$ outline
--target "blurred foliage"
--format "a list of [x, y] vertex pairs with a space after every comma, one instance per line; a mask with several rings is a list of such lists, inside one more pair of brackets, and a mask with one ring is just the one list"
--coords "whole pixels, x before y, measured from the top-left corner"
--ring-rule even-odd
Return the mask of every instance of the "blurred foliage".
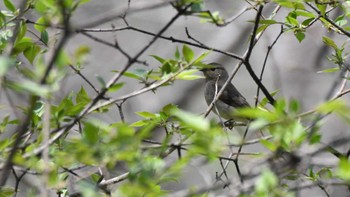
[[[2, 167], [8, 159], [17, 139], [21, 139], [11, 162], [19, 172], [32, 173], [45, 184], [44, 188], [54, 191], [63, 197], [73, 195], [68, 188], [72, 186], [67, 177], [75, 174], [75, 170], [84, 167], [106, 168], [110, 170], [125, 165], [126, 179], [110, 192], [113, 196], [162, 196], [172, 193], [161, 188], [166, 183], [180, 180], [184, 168], [196, 158], [204, 158], [208, 162], [217, 161], [225, 151], [229, 150], [230, 144], [242, 140], [232, 139], [220, 123], [182, 109], [171, 103], [156, 112], [144, 111], [134, 112], [139, 116], [139, 120], [131, 123], [120, 120], [112, 123], [108, 123], [96, 117], [112, 109], [110, 103], [96, 108], [92, 108], [109, 99], [107, 93], [118, 92], [127, 83], [119, 81], [109, 84], [100, 76], [96, 76], [102, 90], [95, 93], [99, 96], [90, 96], [83, 85], [78, 92], [72, 91], [66, 95], [60, 95], [59, 91], [64, 81], [70, 73], [69, 67], [74, 68], [75, 73], [80, 75], [91, 52], [90, 46], [80, 44], [72, 54], [63, 48], [55, 50], [60, 40], [51, 30], [63, 30], [70, 31], [69, 20], [80, 6], [89, 2], [89, 0], [29, 0], [22, 11], [13, 0], [3, 0], [4, 7], [0, 13], [0, 73], [1, 93], [7, 91], [32, 101], [26, 106], [1, 106], [0, 133], [10, 137], [0, 138], [0, 155]], [[316, 131], [312, 133], [305, 123], [318, 117], [329, 114], [335, 114], [347, 124], [350, 123], [350, 108], [343, 100], [330, 99], [320, 104], [310, 113], [303, 114], [299, 101], [278, 98], [274, 106], [268, 106], [268, 98], [261, 98], [257, 108], [238, 109], [236, 115], [252, 120], [249, 127], [254, 132], [262, 131], [271, 136], [257, 141], [268, 151], [262, 150], [252, 159], [273, 158], [277, 157], [282, 153], [288, 153], [292, 155], [306, 145], [322, 145], [322, 136], [318, 129], [322, 126], [319, 122], [312, 127]], [[314, 22], [320, 21], [326, 30], [348, 36], [350, 11], [349, 1], [296, 1], [274, 0], [270, 2], [257, 0], [251, 2], [255, 5], [273, 4], [288, 12], [283, 19], [263, 18], [258, 22], [257, 35], [273, 25], [282, 25], [284, 34], [292, 33], [299, 43], [305, 39], [305, 33]], [[208, 66], [203, 62], [211, 50], [199, 54], [195, 53], [192, 45], [187, 43], [165, 49], [175, 51], [173, 57], [162, 57], [156, 54], [151, 55], [158, 63], [149, 67], [124, 70], [113, 70], [112, 74], [118, 74], [142, 84], [140, 91], [152, 91], [169, 86], [179, 80], [196, 80], [203, 77], [197, 74], [199, 70]], [[338, 179], [345, 185], [349, 184], [350, 176], [350, 163], [346, 155], [340, 155], [337, 168], [330, 166], [319, 168], [309, 165], [307, 172], [297, 172], [297, 169], [289, 169], [288, 175], [281, 176], [276, 168], [263, 168], [259, 174], [250, 191], [239, 196], [295, 196], [288, 180], [310, 181], [316, 184], [320, 181]], [[208, 10], [203, 0], [179, 0], [172, 3], [173, 8], [187, 16], [195, 16], [202, 22], [220, 26], [229, 24], [218, 11]], [[103, 183], [104, 177], [96, 170], [84, 177], [76, 175], [79, 179], [74, 186], [82, 196], [109, 196], [106, 187]], [[320, 73], [333, 73], [348, 69], [346, 43], [339, 45], [330, 37], [323, 36], [323, 43], [333, 51], [328, 60], [337, 66]], [[24, 126], [25, 132], [21, 137], [12, 133], [13, 128], [20, 128], [24, 121], [13, 114], [7, 114], [7, 110], [13, 107], [22, 112], [22, 116], [27, 116], [29, 124]], [[13, 196], [20, 188], [11, 185], [1, 187], [0, 196]], [[155, 132], [162, 132], [165, 137], [159, 142], [148, 143]], [[328, 12], [338, 8], [342, 13], [333, 20], [329, 19]], [[179, 158], [170, 162], [165, 158], [173, 152], [177, 152]], [[27, 196], [37, 196], [39, 188], [30, 188]], [[24, 17], [26, 13], [35, 13], [36, 21], [31, 21]], [[53, 52], [55, 56], [50, 70], [47, 59]], [[180, 139], [178, 144], [173, 144], [171, 139]], [[197, 191], [193, 186], [188, 185], [189, 191]], [[47, 150], [48, 158], [44, 157], [44, 150]], [[277, 97], [278, 90], [270, 95]], [[253, 18], [249, 23], [257, 23]], [[44, 136], [49, 135], [49, 142]]]

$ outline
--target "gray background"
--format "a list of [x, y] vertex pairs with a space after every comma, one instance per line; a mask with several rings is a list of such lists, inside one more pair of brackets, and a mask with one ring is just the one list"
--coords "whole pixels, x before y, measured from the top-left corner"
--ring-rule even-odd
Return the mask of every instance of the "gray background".
[[[291, 32], [283, 34], [273, 49], [269, 58], [263, 82], [269, 91], [281, 90], [276, 98], [296, 99], [301, 102], [303, 110], [311, 109], [323, 101], [336, 75], [330, 74], [318, 74], [317, 71], [336, 66], [326, 60], [326, 56], [330, 54], [322, 42], [322, 35], [333, 37], [339, 45], [346, 41], [347, 37], [328, 33], [318, 22], [306, 31], [306, 39], [300, 44]], [[253, 24], [247, 21], [254, 19], [256, 12], [252, 10], [244, 14], [228, 26], [220, 27], [205, 23], [200, 23], [198, 18], [192, 17], [181, 17], [164, 35], [186, 40], [185, 27], [188, 27], [191, 35], [208, 46], [239, 54], [243, 54], [247, 47], [249, 37]], [[141, 111], [157, 112], [165, 105], [169, 103], [177, 104], [182, 109], [198, 114], [204, 113], [207, 107], [203, 97], [204, 79], [194, 81], [178, 81], [173, 85], [158, 89], [155, 94], [151, 92], [129, 99], [123, 105], [126, 121], [131, 123], [140, 119], [134, 112]], [[127, 61], [119, 52], [101, 44], [95, 42], [81, 35], [75, 35], [69, 41], [66, 47], [72, 54], [79, 45], [87, 45], [91, 47], [91, 51], [84, 69], [82, 73], [98, 87], [96, 75], [102, 76], [107, 82], [113, 75], [112, 70], [121, 69]], [[215, 179], [215, 172], [220, 170], [218, 162], [202, 165], [202, 160], [197, 160], [184, 171], [182, 179], [178, 183], [166, 184], [165, 188], [177, 190], [185, 188], [189, 185], [211, 185]], [[177, 13], [170, 5], [162, 8], [135, 13], [127, 16], [128, 23], [132, 26], [156, 33]], [[80, 7], [73, 19], [73, 24], [82, 24], [113, 10], [127, 6], [127, 0], [114, 1], [110, 0], [94, 0]], [[150, 36], [131, 31], [123, 31], [116, 33], [95, 33], [96, 36], [110, 42], [116, 38], [122, 48], [131, 55], [135, 54], [153, 38]], [[255, 72], [259, 74], [269, 45], [273, 42], [280, 30], [280, 26], [276, 25], [267, 30], [254, 49], [251, 61]], [[139, 59], [147, 61], [152, 68], [156, 68], [160, 65], [149, 56], [155, 54], [161, 57], [172, 58], [177, 45], [181, 49], [181, 44], [160, 39]], [[229, 18], [235, 15], [242, 9], [248, 5], [242, 1], [220, 0], [208, 0], [206, 4], [207, 9], [220, 12], [224, 18]], [[247, 99], [249, 103], [253, 106], [257, 87], [243, 66], [232, 81], [237, 88]], [[331, 140], [336, 136], [349, 135], [348, 127], [335, 116], [331, 116], [323, 120], [324, 125], [322, 129], [324, 143]], [[63, 96], [72, 91], [77, 92], [83, 85], [91, 97], [95, 95], [92, 89], [78, 76], [73, 73], [65, 80], [59, 95]], [[212, 52], [204, 61], [209, 62], [219, 62], [225, 65], [229, 72], [234, 69], [237, 60]], [[109, 96], [118, 97], [141, 88], [143, 86], [123, 77], [121, 81], [129, 82], [121, 90]], [[102, 116], [105, 121], [112, 122], [121, 120], [115, 107], [110, 113]], [[302, 191], [301, 196], [326, 196], [320, 189], [307, 189]], [[110, 28], [112, 23], [117, 27], [124, 27], [124, 23], [120, 20], [114, 20], [95, 28]], [[328, 188], [333, 196], [348, 196], [345, 190]], [[243, 150], [250, 152], [261, 151], [260, 147], [249, 146]], [[131, 6], [149, 2], [149, 0], [131, 0]], [[276, 20], [283, 20], [287, 13], [281, 10], [276, 16]], [[267, 17], [274, 8], [270, 5], [265, 8], [264, 13]], [[192, 47], [197, 55], [206, 51]], [[142, 65], [135, 64], [131, 69], [138, 68], [146, 68]], [[34, 183], [29, 177], [23, 184], [32, 184]], [[242, 162], [248, 162], [250, 157], [241, 157]], [[231, 165], [229, 173], [235, 173], [234, 167]], [[218, 119], [211, 113], [210, 118]], [[348, 147], [343, 147], [342, 151], [346, 151]], [[36, 18], [34, 12], [30, 17]], [[51, 30], [51, 34], [56, 32]]]

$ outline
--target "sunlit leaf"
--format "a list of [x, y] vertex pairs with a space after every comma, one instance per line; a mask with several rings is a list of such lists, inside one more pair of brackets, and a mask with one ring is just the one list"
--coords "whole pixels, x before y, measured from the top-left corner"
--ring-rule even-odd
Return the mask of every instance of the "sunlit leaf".
[[194, 53], [192, 49], [186, 45], [183, 45], [183, 50], [182, 48], [183, 55], [186, 61], [186, 62], [190, 63], [194, 57]]

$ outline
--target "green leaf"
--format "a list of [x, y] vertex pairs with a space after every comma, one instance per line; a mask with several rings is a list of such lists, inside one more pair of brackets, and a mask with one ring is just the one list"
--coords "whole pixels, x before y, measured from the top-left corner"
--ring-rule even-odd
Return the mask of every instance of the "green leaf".
[[173, 109], [171, 113], [173, 115], [180, 119], [183, 123], [194, 130], [205, 131], [209, 130], [210, 126], [210, 124], [208, 120], [200, 116], [190, 113], [183, 111], [179, 109]]
[[89, 122], [85, 122], [84, 124], [83, 135], [83, 139], [85, 140], [90, 144], [96, 144], [94, 143], [98, 142], [99, 138], [99, 128]]
[[345, 15], [341, 15], [339, 16], [334, 20], [337, 25], [341, 27], [347, 24], [347, 20], [345, 19]]
[[76, 99], [76, 103], [87, 103], [91, 101], [91, 97], [90, 99], [87, 93], [83, 87], [82, 86], [80, 90], [77, 94]]
[[185, 70], [181, 72], [181, 73], [176, 76], [176, 79], [185, 80], [195, 80], [201, 78], [202, 78], [204, 77], [200, 75], [196, 75], [192, 74], [195, 73], [199, 71], [198, 69], [188, 69], [190, 70]]
[[210, 51], [209, 51], [202, 53], [198, 58], [193, 61], [194, 66], [195, 65], [200, 63], [203, 59], [209, 55]]
[[[123, 75], [124, 76], [131, 78], [133, 78], [139, 80], [144, 80], [147, 75], [149, 71], [148, 71], [144, 69], [136, 69], [131, 72], [127, 72], [129, 71], [124, 72]], [[116, 70], [115, 70], [112, 72], [120, 72]]]
[[255, 119], [257, 118], [261, 118], [265, 120], [270, 122], [278, 120], [280, 118], [281, 114], [268, 111], [264, 109], [256, 108], [241, 108], [236, 110], [235, 115], [237, 115], [239, 117], [243, 117]]
[[[265, 107], [266, 105], [269, 101], [265, 96], [259, 103], [260, 108], [261, 107]], [[273, 92], [269, 94], [273, 97], [280, 91], [278, 90], [273, 91], [275, 92]]]
[[47, 45], [49, 40], [48, 32], [46, 30], [42, 30], [44, 31], [41, 31], [41, 39], [45, 45]]
[[41, 50], [42, 49], [38, 46], [34, 44], [32, 45], [23, 51], [23, 55], [27, 58], [29, 62], [33, 64], [34, 59], [35, 59]]
[[150, 118], [156, 118], [157, 116], [158, 115], [145, 111], [141, 112], [137, 112], [135, 113], [142, 117], [147, 119]]
[[117, 83], [113, 85], [108, 89], [108, 92], [113, 92], [117, 91], [122, 88], [125, 83]]
[[307, 26], [316, 18], [309, 18], [307, 19], [302, 22], [302, 26], [306, 27]]
[[166, 63], [166, 60], [160, 57], [155, 55], [151, 55], [151, 57], [152, 57], [158, 61], [162, 64], [164, 64], [165, 61]]
[[330, 101], [323, 103], [318, 107], [317, 106], [317, 111], [324, 114], [330, 113], [334, 111], [342, 110], [347, 109], [347, 107], [344, 101], [338, 100], [333, 100], [335, 101]]
[[16, 39], [18, 41], [20, 40], [26, 35], [27, 31], [27, 26], [25, 22], [26, 21], [21, 21], [20, 24], [19, 32]]
[[39, 117], [41, 117], [43, 115], [45, 107], [45, 103], [41, 101], [37, 101], [34, 106], [33, 110], [34, 114], [35, 114]]
[[0, 196], [3, 197], [12, 197], [15, 193], [15, 189], [13, 187], [3, 186], [5, 187], [1, 187], [0, 190]]
[[341, 158], [339, 164], [338, 163], [338, 168], [336, 172], [336, 175], [340, 178], [347, 181], [350, 181], [350, 161], [346, 158]]
[[8, 83], [9, 86], [14, 89], [20, 92], [25, 91], [26, 91], [32, 94], [44, 97], [48, 96], [49, 94], [50, 93], [54, 91], [54, 89], [53, 89], [48, 86], [41, 85], [32, 81], [26, 80], [22, 80], [24, 81], [12, 83]]
[[69, 56], [67, 52], [68, 51], [61, 50], [59, 53], [55, 63], [56, 63], [57, 66], [61, 68], [70, 64], [72, 64]]
[[284, 7], [297, 9], [304, 10], [305, 10], [305, 8], [303, 4], [298, 2], [292, 1], [278, 0], [277, 2], [282, 6]]
[[142, 120], [135, 122], [130, 125], [132, 127], [142, 127], [148, 124], [147, 121], [143, 120]]
[[315, 134], [311, 136], [310, 140], [310, 144], [316, 144], [321, 142], [322, 136], [322, 135], [315, 133]]
[[319, 71], [316, 73], [333, 73], [338, 71], [341, 69], [338, 67], [333, 67], [335, 68], [324, 69], [326, 70]]
[[176, 47], [175, 55], [174, 55], [176, 60], [180, 60], [180, 53], [178, 47]]
[[257, 30], [257, 34], [261, 33], [262, 32], [268, 27], [270, 26], [266, 24], [259, 26]]
[[77, 58], [81, 58], [81, 56], [85, 56], [85, 55], [90, 53], [91, 50], [89, 46], [85, 45], [82, 45], [80, 46], [75, 50], [74, 54]]
[[294, 26], [298, 26], [299, 24], [298, 20], [296, 18], [295, 19], [293, 15], [288, 15], [286, 18], [286, 22], [291, 25]]
[[322, 15], [323, 16], [324, 16], [327, 8], [327, 4], [316, 4], [317, 8], [318, 8]]
[[198, 3], [193, 3], [191, 6], [191, 11], [195, 12], [199, 12], [203, 10], [204, 8], [204, 2], [200, 2]]
[[255, 189], [258, 194], [268, 194], [270, 190], [275, 189], [275, 188], [278, 184], [278, 178], [274, 173], [269, 170], [265, 169], [266, 170], [263, 170], [260, 176], [256, 182]]
[[335, 50], [338, 50], [338, 47], [332, 39], [328, 37], [324, 36], [323, 37], [323, 41], [326, 45], [331, 47]]
[[297, 100], [293, 99], [289, 102], [289, 111], [292, 112], [298, 112], [300, 108], [299, 102]]
[[296, 10], [293, 12], [295, 12], [297, 16], [303, 16], [309, 18], [316, 18], [315, 14], [312, 13], [304, 10]]
[[186, 62], [190, 63], [194, 57], [194, 53], [192, 49], [186, 45], [184, 45], [182, 51]]
[[273, 151], [277, 150], [277, 146], [278, 147], [276, 143], [268, 141], [269, 140], [263, 140], [265, 139], [261, 140], [260, 139], [260, 143], [265, 147], [271, 151]]
[[4, 4], [5, 4], [6, 8], [13, 12], [17, 11], [16, 10], [15, 6], [14, 5], [11, 1], [12, 0], [3, 0]]
[[[259, 24], [267, 24], [272, 25], [270, 24], [275, 24], [278, 22], [274, 20], [261, 20], [260, 19]], [[255, 21], [254, 20], [254, 22], [255, 22]]]
[[305, 34], [303, 32], [299, 31], [298, 30], [295, 34], [295, 36], [300, 43], [301, 43], [304, 38], [305, 38]]
[[37, 31], [42, 32], [46, 30], [47, 26], [46, 27], [47, 21], [45, 17], [41, 17], [36, 21], [36, 25], [35, 23], [34, 27]]

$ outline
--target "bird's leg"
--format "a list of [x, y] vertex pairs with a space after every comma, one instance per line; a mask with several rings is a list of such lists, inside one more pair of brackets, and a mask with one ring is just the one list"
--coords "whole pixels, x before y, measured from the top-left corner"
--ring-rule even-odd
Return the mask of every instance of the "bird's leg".
[[234, 127], [235, 123], [236, 122], [232, 119], [228, 120], [224, 122], [224, 126], [230, 129], [230, 130]]

